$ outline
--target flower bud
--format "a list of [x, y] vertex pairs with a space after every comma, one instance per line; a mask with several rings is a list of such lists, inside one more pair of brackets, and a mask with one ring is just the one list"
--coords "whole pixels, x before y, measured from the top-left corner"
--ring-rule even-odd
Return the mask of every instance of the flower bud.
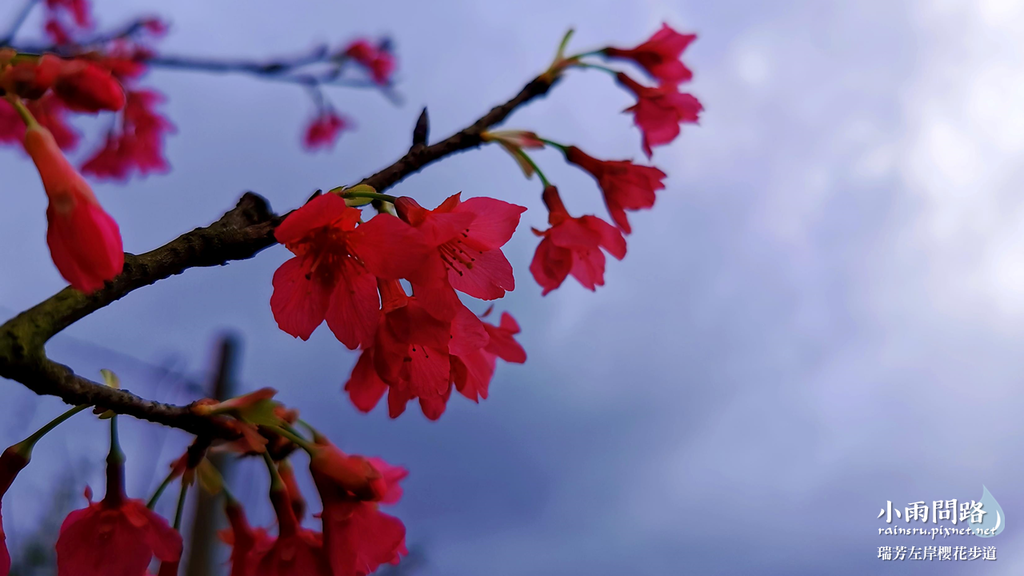
[[64, 66], [53, 85], [54, 93], [73, 111], [94, 113], [103, 110], [117, 111], [124, 107], [126, 98], [122, 87], [109, 71], [91, 62], [73, 61], [64, 63]]
[[43, 185], [50, 202], [47, 211], [48, 230], [47, 239], [53, 261], [61, 274], [74, 288], [87, 293], [97, 290], [122, 271], [124, 260], [123, 246], [117, 223], [103, 210], [88, 184], [63, 155], [50, 132], [41, 126], [33, 125], [26, 130], [24, 145], [39, 171]]
[[42, 97], [50, 88], [57, 78], [62, 66], [61, 60], [56, 56], [48, 54], [33, 62], [28, 61], [16, 63], [4, 69], [0, 76], [0, 87], [5, 91], [27, 99], [33, 100]]

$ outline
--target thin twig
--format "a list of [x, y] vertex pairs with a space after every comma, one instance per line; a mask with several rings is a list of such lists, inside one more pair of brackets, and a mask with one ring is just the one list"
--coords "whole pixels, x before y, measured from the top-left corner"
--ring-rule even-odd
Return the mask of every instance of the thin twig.
[[[139, 57], [138, 62], [158, 68], [195, 72], [219, 73], [223, 74], [234, 73], [255, 76], [265, 80], [289, 83], [310, 87], [328, 86], [378, 90], [391, 102], [397, 105], [403, 101], [392, 83], [381, 84], [367, 78], [342, 78], [341, 73], [349, 59], [347, 55], [331, 53], [327, 45], [319, 45], [308, 52], [292, 58], [263, 61], [239, 59], [224, 59], [153, 54]], [[19, 53], [32, 54], [54, 53], [66, 57], [72, 57], [117, 39], [133, 36], [143, 29], [145, 20], [139, 19], [108, 33], [102, 33], [69, 46], [52, 44], [46, 45], [23, 45], [14, 47]], [[308, 67], [318, 64], [331, 64], [333, 69], [317, 74], [302, 71]]]
[[22, 9], [15, 18], [8, 32], [0, 41], [0, 46], [8, 45], [13, 41], [21, 27], [24, 23], [39, 0], [27, 0], [22, 8]]

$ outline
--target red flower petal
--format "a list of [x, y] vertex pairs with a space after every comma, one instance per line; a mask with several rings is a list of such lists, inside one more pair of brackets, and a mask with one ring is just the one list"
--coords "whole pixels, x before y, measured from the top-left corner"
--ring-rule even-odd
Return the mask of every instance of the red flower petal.
[[526, 352], [519, 343], [515, 341], [514, 334], [520, 333], [519, 325], [508, 312], [503, 312], [500, 326], [494, 327], [485, 323], [484, 326], [488, 333], [489, 339], [486, 351], [497, 356], [510, 363], [524, 363], [526, 359]]
[[344, 231], [350, 231], [354, 229], [360, 217], [360, 213], [358, 209], [347, 206], [343, 199], [334, 194], [322, 194], [288, 215], [275, 230], [275, 240], [287, 246], [305, 239], [314, 229], [331, 226], [335, 226]]
[[324, 511], [324, 544], [333, 574], [340, 576], [365, 576], [372, 573], [382, 564], [397, 562], [404, 548], [405, 528], [401, 521], [379, 511], [374, 504], [357, 502], [327, 506]]
[[586, 215], [579, 218], [584, 225], [596, 233], [599, 240], [599, 245], [615, 258], [621, 260], [625, 257], [627, 248], [625, 239], [622, 234], [618, 229], [597, 217], [590, 215]]
[[399, 483], [407, 477], [409, 473], [404, 467], [391, 465], [382, 459], [376, 457], [372, 457], [367, 459], [373, 467], [380, 473], [386, 485], [386, 490], [380, 500], [381, 504], [393, 504], [398, 502], [402, 496], [403, 490]]
[[604, 52], [608, 57], [628, 59], [632, 60], [645, 69], [650, 75], [664, 84], [677, 85], [692, 78], [692, 73], [680, 60], [681, 53], [696, 39], [696, 35], [684, 35], [677, 32], [666, 24], [647, 41], [632, 49], [606, 48]]
[[117, 111], [124, 107], [127, 98], [121, 86], [108, 70], [93, 63], [78, 60], [64, 63], [64, 69], [58, 74], [52, 91], [73, 111], [94, 113], [103, 110]]
[[2, 522], [2, 512], [0, 512], [0, 576], [8, 576], [11, 564], [11, 559], [6, 544], [6, 537], [4, 532]]
[[331, 294], [331, 287], [324, 284], [319, 278], [311, 274], [309, 258], [295, 257], [281, 265], [274, 274], [273, 279], [274, 290], [271, 297], [270, 304], [275, 319], [282, 330], [292, 336], [307, 340], [315, 329], [325, 320]]
[[559, 287], [568, 275], [572, 267], [572, 251], [558, 246], [547, 235], [546, 237], [539, 243], [530, 266], [530, 270], [538, 284], [543, 288], [542, 296]]
[[571, 275], [579, 281], [581, 285], [592, 291], [596, 290], [596, 286], [604, 285], [605, 255], [598, 249], [583, 251], [573, 251], [573, 263], [570, 271]]
[[496, 363], [493, 356], [486, 355], [478, 350], [475, 354], [452, 358], [452, 377], [459, 392], [467, 398], [475, 402], [488, 397], [488, 387], [494, 371]]
[[365, 39], [356, 39], [345, 49], [344, 53], [362, 66], [366, 68], [374, 82], [383, 85], [389, 84], [396, 65], [395, 56], [387, 49], [386, 44], [375, 46]]
[[103, 502], [92, 503], [87, 508], [71, 512], [62, 525], [56, 546], [58, 566], [58, 576], [143, 576], [155, 553], [160, 560], [173, 562], [180, 558], [182, 543], [180, 535], [168, 526], [167, 522], [147, 509], [140, 500], [124, 500], [120, 506], [111, 506]]
[[379, 278], [394, 279], [419, 277], [424, 265], [434, 250], [423, 241], [422, 235], [413, 228], [396, 217], [389, 214], [378, 214], [367, 222], [359, 226], [348, 241], [353, 251], [366, 266], [367, 270]]
[[653, 206], [656, 198], [655, 191], [664, 189], [664, 184], [660, 181], [666, 177], [665, 173], [654, 167], [636, 165], [629, 161], [598, 161], [575, 147], [569, 147], [566, 152], [566, 160], [589, 172], [597, 181], [610, 214], [618, 227], [628, 234], [631, 230], [625, 211], [632, 210], [646, 209]]
[[373, 360], [373, 351], [371, 347], [362, 352], [349, 378], [344, 387], [354, 405], [362, 412], [369, 412], [377, 405], [388, 389], [387, 384], [380, 379], [375, 370]]
[[[52, 93], [48, 93], [40, 99], [28, 102], [27, 106], [40, 124], [51, 132], [60, 149], [65, 150], [72, 150], [77, 146], [80, 136], [68, 122], [66, 117], [67, 107]], [[20, 124], [19, 137], [24, 133], [24, 125]]]
[[467, 243], [477, 250], [490, 250], [500, 248], [511, 238], [519, 223], [521, 214], [526, 211], [525, 207], [486, 197], [474, 197], [463, 202], [459, 208], [459, 212], [467, 212], [476, 215], [468, 229]]
[[401, 218], [421, 232], [427, 244], [437, 249], [437, 256], [431, 259], [432, 266], [425, 266], [421, 271], [433, 271], [439, 258], [447, 272], [447, 280], [440, 278], [417, 279], [413, 284], [416, 295], [427, 308], [439, 318], [450, 318], [458, 306], [458, 299], [452, 288], [481, 299], [494, 299], [503, 297], [506, 291], [514, 289], [514, 280], [511, 267], [500, 250], [514, 232], [525, 208], [490, 198], [480, 197], [461, 202], [459, 194], [455, 194], [433, 210], [427, 211], [410, 198], [399, 198], [396, 207]]
[[379, 302], [376, 279], [357, 264], [348, 260], [337, 269], [336, 284], [330, 298], [330, 304], [326, 314], [326, 320], [329, 327], [338, 339], [350, 349], [354, 349], [360, 346], [368, 346], [371, 342], [378, 318]]
[[652, 154], [651, 147], [671, 143], [680, 134], [680, 123], [696, 123], [703, 108], [699, 101], [691, 95], [679, 93], [675, 86], [669, 85], [656, 88], [651, 88], [640, 85], [621, 72], [618, 76], [619, 81], [633, 92], [638, 98], [637, 104], [625, 110], [634, 113], [634, 122], [642, 131], [644, 152], [650, 158]]
[[459, 269], [455, 268], [449, 269], [448, 276], [452, 287], [470, 296], [485, 300], [491, 300], [504, 297], [506, 291], [514, 291], [515, 285], [512, 266], [500, 250], [490, 250], [475, 255], [471, 268]]
[[[549, 221], [553, 224], [550, 229], [540, 233], [544, 238], [538, 247], [531, 265], [531, 272], [546, 294], [561, 285], [567, 275], [572, 274], [585, 287], [592, 290], [604, 283], [605, 256], [601, 250], [603, 248], [619, 260], [626, 254], [626, 244], [621, 232], [599, 218], [589, 215], [577, 218], [570, 216], [561, 200], [555, 187], [547, 186], [542, 197], [550, 210]], [[517, 333], [518, 327], [510, 317], [501, 322], [511, 322]]]
[[271, 490], [271, 500], [278, 518], [279, 536], [267, 552], [262, 556], [255, 572], [255, 576], [332, 576], [323, 547], [321, 535], [300, 526], [294, 514], [291, 501], [287, 490]]
[[98, 150], [82, 166], [82, 171], [96, 177], [123, 180], [135, 172], [141, 175], [165, 171], [170, 168], [164, 156], [164, 136], [175, 129], [170, 121], [155, 110], [155, 106], [163, 100], [163, 96], [153, 90], [133, 90], [126, 94], [125, 104], [121, 114], [121, 121], [119, 129], [109, 133], [103, 147]]
[[261, 558], [273, 545], [274, 540], [262, 529], [253, 529], [249, 524], [243, 508], [236, 502], [230, 502], [224, 507], [230, 524], [230, 529], [223, 531], [219, 534], [221, 539], [232, 546], [230, 576], [254, 576], [256, 568]]

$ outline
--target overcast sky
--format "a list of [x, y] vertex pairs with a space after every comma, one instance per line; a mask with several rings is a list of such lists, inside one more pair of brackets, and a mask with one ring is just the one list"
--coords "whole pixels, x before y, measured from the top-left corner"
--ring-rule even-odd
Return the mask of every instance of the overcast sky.
[[[194, 270], [139, 291], [74, 325], [50, 344], [50, 355], [91, 377], [103, 366], [119, 371], [128, 387], [164, 400], [189, 401], [188, 390], [129, 359], [89, 347], [83, 340], [204, 379], [215, 337], [223, 328], [237, 331], [246, 343], [240, 375], [246, 389], [272, 386], [348, 451], [380, 455], [411, 470], [403, 503], [394, 509], [427, 556], [426, 576], [739, 574], [1018, 574], [1024, 567], [1024, 508], [1020, 376], [1024, 318], [1024, 5], [1010, 0], [692, 2], [606, 0], [490, 2], [309, 2], [302, 10], [269, 0], [138, 2], [95, 0], [101, 23], [113, 25], [141, 11], [159, 11], [174, 23], [162, 49], [168, 53], [249, 56], [295, 53], [323, 40], [339, 44], [361, 33], [394, 37], [404, 104], [398, 108], [370, 91], [333, 90], [330, 97], [359, 124], [331, 153], [304, 154], [297, 142], [312, 106], [299, 88], [245, 78], [156, 71], [147, 80], [168, 95], [167, 109], [179, 129], [167, 144], [173, 172], [124, 185], [96, 185], [97, 194], [122, 226], [126, 250], [140, 253], [218, 217], [245, 190], [257, 191], [281, 211], [300, 205], [312, 190], [354, 182], [396, 159], [406, 148], [420, 106], [429, 107], [434, 137], [444, 137], [507, 98], [547, 65], [564, 30], [574, 25], [577, 49], [638, 43], [664, 22], [700, 35], [685, 56], [696, 76], [689, 88], [707, 107], [699, 127], [686, 126], [676, 144], [656, 151], [653, 162], [671, 175], [653, 211], [635, 214], [627, 259], [609, 263], [605, 286], [592, 294], [571, 281], [543, 299], [527, 268], [537, 241], [527, 228], [546, 224], [538, 186], [497, 149], [473, 150], [427, 169], [393, 189], [430, 207], [454, 192], [497, 197], [529, 207], [506, 252], [516, 271], [517, 289], [497, 305], [520, 319], [528, 363], [500, 366], [489, 399], [479, 405], [455, 397], [440, 422], [429, 422], [414, 409], [392, 422], [381, 409], [362, 416], [339, 391], [356, 357], [322, 328], [306, 343], [279, 332], [269, 310], [270, 277], [290, 253], [280, 246], [226, 268]], [[45, 199], [33, 167], [20, 152], [0, 150], [5, 207], [0, 213], [0, 314], [7, 317], [63, 287], [43, 243]], [[514, 114], [505, 127], [532, 129], [603, 158], [641, 158], [638, 134], [622, 111], [631, 99], [600, 73], [573, 72], [547, 97]], [[980, 498], [983, 483], [1001, 504], [1010, 527], [995, 539], [952, 538], [942, 542], [877, 537], [879, 507], [923, 500]], [[14, 548], [53, 489], [55, 472], [71, 460], [94, 463], [83, 478], [97, 487], [106, 438], [101, 424], [82, 417], [55, 434], [5, 499], [5, 522]], [[139, 461], [128, 487], [141, 497], [153, 488], [155, 473], [188, 438], [126, 421], [127, 454]], [[983, 566], [877, 560], [878, 545], [997, 545], [999, 561]], [[63, 409], [5, 381], [0, 440], [13, 442]], [[575, 213], [602, 211], [591, 179], [547, 151], [536, 157]], [[265, 479], [237, 488], [257, 501]], [[166, 447], [158, 465], [148, 447], [166, 435]], [[269, 507], [260, 501], [252, 515], [269, 523]]]

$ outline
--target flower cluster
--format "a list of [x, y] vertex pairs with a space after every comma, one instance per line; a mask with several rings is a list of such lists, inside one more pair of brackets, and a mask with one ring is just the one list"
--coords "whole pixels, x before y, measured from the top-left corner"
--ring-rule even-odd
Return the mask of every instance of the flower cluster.
[[390, 84], [397, 64], [394, 54], [391, 50], [390, 43], [387, 39], [383, 40], [375, 45], [365, 38], [360, 38], [350, 43], [342, 52], [344, 56], [351, 59], [366, 70], [373, 82], [383, 86]]
[[[340, 76], [346, 63], [352, 62], [362, 69], [373, 85], [386, 89], [393, 83], [397, 60], [388, 40], [383, 40], [375, 44], [364, 38], [360, 38], [351, 42], [332, 57], [337, 66], [330, 74]], [[332, 148], [343, 132], [353, 129], [355, 125], [352, 120], [338, 113], [319, 91], [315, 91], [316, 114], [307, 124], [302, 143], [306, 149], [312, 151]]]
[[[533, 232], [541, 238], [530, 267], [531, 272], [545, 294], [557, 289], [570, 274], [591, 291], [604, 284], [605, 252], [620, 260], [627, 253], [624, 235], [633, 232], [626, 212], [653, 208], [657, 191], [664, 189], [665, 173], [655, 167], [636, 164], [630, 160], [598, 160], [574, 146], [562, 145], [527, 131], [514, 130], [485, 133], [485, 139], [500, 144], [523, 168], [527, 178], [540, 171], [525, 150], [550, 146], [560, 149], [567, 161], [590, 174], [597, 183], [614, 226], [595, 216], [571, 217], [556, 188], [540, 173], [544, 187], [542, 198], [547, 209], [550, 228]], [[567, 57], [562, 54], [570, 36], [568, 34], [548, 74], [560, 74], [572, 67], [601, 70], [610, 74], [637, 98], [636, 104], [628, 108], [642, 133], [642, 149], [649, 158], [653, 155], [653, 147], [671, 143], [680, 133], [680, 124], [697, 122], [703, 107], [693, 95], [679, 92], [679, 84], [692, 79], [692, 73], [680, 60], [681, 53], [696, 37], [678, 33], [666, 24], [647, 41], [634, 48], [626, 49], [611, 47]], [[659, 83], [653, 87], [643, 85], [624, 73], [584, 60], [590, 56], [630, 60]]]
[[90, 40], [87, 46], [79, 46], [76, 41], [93, 28], [89, 3], [85, 0], [47, 0], [46, 5], [46, 31], [61, 55], [19, 53], [6, 48], [7, 58], [0, 56], [0, 85], [8, 95], [8, 101], [0, 101], [0, 142], [15, 142], [21, 139], [24, 130], [9, 96], [16, 96], [22, 99], [41, 125], [49, 129], [62, 149], [71, 151], [78, 144], [79, 136], [68, 122], [67, 113], [114, 112], [117, 116], [100, 147], [87, 156], [80, 167], [84, 174], [98, 178], [124, 180], [131, 176], [165, 172], [169, 167], [164, 154], [164, 138], [174, 127], [156, 108], [163, 100], [162, 95], [152, 89], [139, 87], [140, 78], [149, 70], [148, 61], [155, 56], [150, 43], [167, 32], [167, 25], [159, 19], [143, 18], [129, 31], [99, 42]]
[[45, 22], [44, 29], [48, 37], [57, 45], [67, 45], [72, 43], [72, 36], [91, 30], [93, 25], [89, 0], [45, 0]]
[[379, 510], [380, 504], [395, 504], [401, 496], [400, 482], [408, 474], [403, 468], [391, 466], [381, 459], [347, 455], [325, 440], [312, 444], [310, 469], [323, 503], [321, 516], [322, 532], [302, 527], [305, 504], [287, 460], [270, 464], [272, 479], [270, 499], [277, 517], [278, 536], [270, 536], [267, 530], [250, 526], [241, 503], [227, 497], [226, 512], [230, 527], [220, 535], [231, 547], [231, 576], [365, 576], [372, 573], [382, 564], [398, 564], [402, 556], [408, 553], [405, 544], [405, 528], [401, 521]]
[[[114, 34], [95, 34], [90, 0], [45, 0], [44, 30], [56, 54], [22, 54], [0, 47], [0, 96], [7, 92], [21, 96], [41, 125], [49, 129], [62, 149], [69, 152], [77, 146], [81, 137], [68, 121], [68, 114], [112, 111], [118, 114], [99, 146], [83, 160], [80, 167], [83, 173], [94, 178], [124, 181], [132, 177], [166, 172], [170, 168], [164, 150], [165, 137], [174, 131], [174, 125], [157, 108], [165, 100], [162, 94], [151, 88], [141, 86], [140, 81], [158, 59], [153, 44], [167, 33], [169, 25], [156, 17], [139, 18], [129, 27]], [[319, 58], [295, 64], [296, 68], [311, 64], [330, 63], [331, 67], [323, 76], [303, 72], [286, 77], [280, 65], [244, 66], [239, 70], [291, 80], [310, 89], [317, 110], [303, 131], [302, 144], [309, 151], [331, 148], [342, 132], [353, 128], [355, 123], [336, 112], [319, 87], [338, 81], [348, 63], [362, 70], [371, 86], [387, 90], [393, 83], [397, 59], [387, 38], [374, 43], [365, 38], [358, 38]], [[0, 143], [18, 143], [25, 128], [11, 104], [0, 98]], [[203, 70], [209, 63], [199, 62], [195, 66]], [[189, 63], [179, 62], [176, 67], [189, 68]], [[227, 63], [219, 69], [230, 69]]]
[[[99, 502], [92, 501], [90, 488], [86, 488], [87, 507], [71, 512], [62, 523], [56, 546], [58, 576], [145, 576], [153, 559], [160, 561], [159, 576], [173, 576], [178, 572], [182, 551], [180, 503], [196, 480], [203, 490], [225, 496], [225, 511], [230, 527], [220, 535], [231, 547], [232, 576], [367, 576], [383, 564], [397, 564], [406, 553], [405, 528], [400, 520], [381, 511], [379, 507], [397, 503], [403, 493], [400, 484], [408, 471], [379, 459], [346, 454], [314, 429], [310, 441], [290, 426], [298, 414], [273, 401], [274, 390], [264, 389], [223, 402], [204, 400], [196, 403], [197, 414], [227, 418], [240, 431], [259, 441], [215, 444], [196, 442], [172, 465], [170, 473], [148, 502], [128, 497], [125, 491], [125, 459], [118, 442], [116, 417], [111, 418], [111, 446], [107, 461], [106, 496]], [[244, 455], [260, 455], [266, 461], [271, 478], [270, 500], [277, 515], [277, 535], [249, 526], [242, 504], [234, 498], [207, 457], [208, 452], [225, 450]], [[321, 532], [302, 527], [306, 506], [287, 455], [297, 446], [308, 452], [310, 473], [322, 500]], [[25, 440], [7, 449], [0, 457], [0, 498], [30, 460], [33, 447], [47, 431], [87, 407], [79, 406], [64, 414]], [[178, 511], [172, 523], [153, 511], [165, 490], [175, 479], [181, 482]], [[0, 576], [8, 576], [11, 561], [0, 528]], [[271, 447], [284, 443], [283, 449], [272, 451]]]
[[[523, 362], [525, 354], [507, 352], [500, 344], [492, 344], [486, 325], [461, 302], [456, 291], [483, 299], [496, 299], [515, 287], [511, 267], [500, 249], [513, 235], [525, 208], [490, 198], [473, 198], [463, 202], [457, 193], [433, 210], [426, 210], [409, 197], [393, 198], [399, 216], [381, 212], [363, 223], [361, 210], [348, 205], [343, 192], [322, 194], [288, 216], [275, 231], [275, 238], [294, 254], [274, 275], [271, 308], [281, 330], [304, 340], [324, 321], [340, 342], [351, 349], [362, 348], [362, 357], [345, 387], [358, 409], [370, 411], [387, 391], [391, 415], [397, 418], [410, 400], [418, 399], [425, 414], [435, 420], [444, 411], [452, 386], [476, 400], [481, 389], [485, 398], [487, 381], [480, 383], [464, 367], [478, 364], [481, 353]], [[409, 296], [400, 281], [405, 279], [415, 292]]]
[[[284, 219], [274, 237], [295, 255], [274, 273], [271, 307], [280, 329], [305, 341], [324, 322], [343, 345], [362, 351], [344, 388], [359, 411], [370, 412], [386, 394], [390, 417], [400, 416], [411, 400], [418, 400], [422, 412], [430, 419], [440, 418], [454, 389], [475, 402], [487, 397], [497, 358], [516, 363], [525, 362], [526, 353], [514, 338], [520, 327], [507, 312], [498, 326], [486, 323], [464, 304], [460, 295], [492, 302], [515, 288], [513, 269], [501, 250], [514, 233], [526, 208], [488, 197], [463, 198], [457, 193], [433, 209], [425, 208], [412, 198], [383, 195], [365, 185], [319, 195]], [[499, 144], [516, 159], [528, 177], [540, 174], [550, 229], [533, 231], [542, 238], [529, 269], [546, 294], [559, 287], [570, 274], [591, 291], [604, 283], [605, 253], [622, 260], [626, 253], [625, 235], [632, 231], [626, 212], [651, 208], [666, 176], [660, 169], [627, 161], [599, 161], [574, 146], [561, 145], [524, 130], [486, 131], [482, 139]], [[563, 56], [568, 34], [546, 76], [549, 81], [573, 67], [607, 70], [639, 99], [632, 111], [643, 133], [643, 150], [650, 156], [652, 146], [667, 144], [680, 134], [679, 124], [696, 122], [702, 105], [691, 95], [678, 93], [678, 84], [691, 76], [678, 57], [690, 40], [666, 26], [649, 41], [631, 50], [608, 48], [571, 57]], [[548, 146], [561, 150], [568, 162], [591, 174], [597, 182], [614, 225], [592, 215], [572, 217], [555, 189], [525, 150]], [[645, 87], [624, 74], [583, 60], [591, 55], [632, 59], [662, 83], [656, 87]], [[366, 42], [354, 44], [348, 55], [362, 62], [369, 62], [372, 47]], [[377, 213], [365, 221], [359, 208], [373, 201]], [[322, 131], [336, 130], [340, 121], [325, 122]]]

